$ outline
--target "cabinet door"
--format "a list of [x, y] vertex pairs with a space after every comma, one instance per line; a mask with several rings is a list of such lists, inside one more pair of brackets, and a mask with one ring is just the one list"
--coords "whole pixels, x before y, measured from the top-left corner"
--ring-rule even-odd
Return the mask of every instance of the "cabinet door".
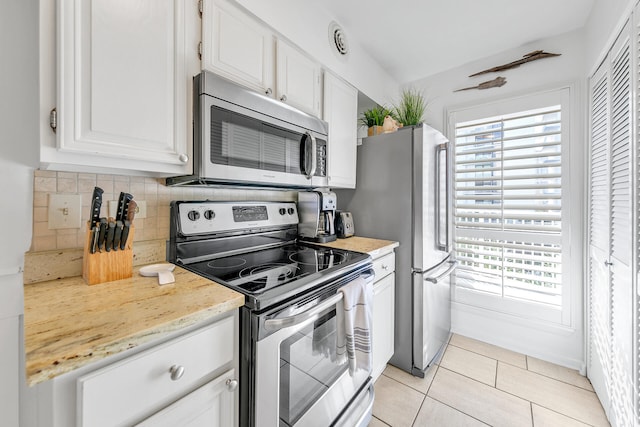
[[138, 424], [137, 426], [159, 427], [163, 426], [170, 427], [178, 426], [187, 427], [224, 427], [237, 426], [237, 381], [234, 370], [230, 370], [169, 406]]
[[277, 92], [276, 97], [281, 101], [291, 105], [303, 111], [319, 117], [320, 113], [321, 75], [322, 71], [320, 65], [282, 40], [277, 40], [277, 60], [276, 64], [277, 86]]
[[202, 67], [260, 92], [272, 94], [274, 89], [274, 39], [273, 34], [269, 29], [253, 19], [241, 10], [222, 0], [204, 0], [203, 7], [203, 34]]
[[384, 371], [387, 363], [393, 355], [394, 351], [394, 328], [395, 306], [395, 273], [393, 273], [374, 283], [373, 333], [373, 363], [372, 376], [374, 380]]
[[189, 134], [191, 85], [192, 72], [197, 69], [197, 56], [187, 54], [186, 43], [189, 38], [185, 20], [197, 15], [196, 8], [189, 2], [174, 0], [141, 0], [136, 2], [99, 0], [88, 2], [77, 0], [63, 0], [58, 2], [58, 51], [57, 150], [43, 150], [42, 162], [49, 162], [157, 172], [167, 174], [182, 174], [190, 172]]
[[357, 122], [357, 90], [337, 77], [325, 71], [324, 76], [324, 104], [323, 119], [329, 123], [328, 163], [329, 186], [336, 188], [356, 188]]

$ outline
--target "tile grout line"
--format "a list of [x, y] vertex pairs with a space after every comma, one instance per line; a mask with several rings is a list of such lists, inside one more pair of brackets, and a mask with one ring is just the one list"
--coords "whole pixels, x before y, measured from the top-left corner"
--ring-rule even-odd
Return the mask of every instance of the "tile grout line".
[[[486, 354], [483, 354], [473, 350], [453, 344], [448, 344], [450, 345], [466, 351], [491, 359], [497, 360], [510, 365], [513, 366], [518, 367], [522, 369], [521, 367], [517, 365], [507, 361], [501, 360], [491, 356], [487, 356]], [[526, 355], [522, 354], [521, 354], [525, 359], [525, 363], [526, 365]], [[510, 351], [510, 350], [505, 349], [505, 350]], [[521, 353], [516, 353], [519, 354]]]
[[[441, 365], [437, 364], [435, 366], [435, 371], [432, 379], [428, 386], [421, 404], [419, 409], [415, 416], [411, 425], [412, 427], [416, 427], [415, 424], [425, 402], [427, 397], [428, 397], [428, 393], [434, 381], [440, 366]], [[448, 348], [448, 343], [447, 346]]]
[[374, 418], [378, 420], [378, 421], [382, 423], [386, 426], [392, 427], [392, 426], [384, 421], [377, 417], [372, 414], [372, 418]]
[[[411, 385], [404, 382], [400, 380], [394, 378], [388, 375], [385, 375], [383, 370], [383, 372], [380, 376], [384, 376], [410, 388], [418, 393], [426, 395], [426, 393], [424, 393]], [[402, 372], [407, 374], [408, 375], [412, 375], [403, 370], [401, 370]], [[428, 391], [433, 381], [433, 379], [427, 390], [428, 393]], [[435, 366], [439, 367], [439, 364]], [[395, 367], [399, 370], [400, 368]], [[436, 367], [436, 371], [437, 373], [437, 369]], [[435, 374], [434, 372], [434, 376], [435, 378]]]
[[535, 421], [533, 413], [533, 402], [531, 401], [529, 401], [530, 407], [530, 411], [531, 423], [532, 427], [535, 427]]
[[[558, 411], [554, 409], [545, 406], [537, 402], [532, 401], [524, 398], [502, 389], [496, 387], [496, 389], [502, 392], [526, 401], [530, 403], [531, 405], [535, 404], [540, 407], [574, 420], [586, 425], [594, 427], [594, 425]], [[556, 381], [572, 386], [580, 390], [589, 391], [573, 385], [561, 381], [555, 380]], [[533, 371], [527, 371], [540, 376], [554, 380], [555, 379], [537, 373]], [[596, 393], [592, 392], [596, 397], [602, 408], [600, 400]], [[603, 412], [608, 422], [606, 414], [603, 408]], [[483, 384], [475, 379], [474, 381], [478, 382], [481, 384]]]
[[[554, 413], [565, 417], [590, 427], [596, 427], [594, 424], [587, 422], [581, 420], [569, 415], [563, 413], [551, 408], [546, 407], [541, 404], [531, 401], [530, 400], [531, 405], [535, 404], [536, 405], [549, 411]], [[605, 414], [605, 419], [606, 417], [606, 412]], [[607, 422], [609, 421], [607, 418]]]
[[[431, 396], [426, 396], [433, 400], [456, 411], [465, 415], [485, 425], [490, 426], [489, 424], [457, 408], [439, 400]], [[423, 427], [421, 426], [415, 426], [415, 425], [411, 427]]]
[[[576, 385], [544, 374], [536, 371], [532, 371], [527, 369], [526, 372], [537, 375], [544, 378], [552, 380], [575, 388], [579, 390], [585, 391], [593, 394], [597, 395], [594, 390], [590, 390]], [[507, 364], [516, 368], [524, 370], [524, 369], [517, 366], [513, 365], [507, 363]], [[599, 397], [597, 401], [600, 401]], [[507, 362], [503, 362], [501, 363], [505, 363]]]
[[[585, 388], [563, 380], [533, 370], [529, 370], [528, 365], [528, 355], [524, 355], [526, 368], [522, 368], [522, 367], [512, 363], [479, 353], [470, 349], [453, 344], [448, 344], [453, 346], [470, 352], [487, 358], [496, 360], [497, 361], [517, 368], [526, 370], [529, 372], [534, 373], [547, 378], [561, 382], [565, 384], [573, 386], [583, 390], [595, 393], [596, 392], [592, 389]], [[555, 364], [551, 362], [547, 362], [560, 367], [565, 368], [564, 366]], [[587, 376], [583, 377], [588, 380], [591, 385], [591, 383]], [[571, 369], [570, 367], [566, 369]]]

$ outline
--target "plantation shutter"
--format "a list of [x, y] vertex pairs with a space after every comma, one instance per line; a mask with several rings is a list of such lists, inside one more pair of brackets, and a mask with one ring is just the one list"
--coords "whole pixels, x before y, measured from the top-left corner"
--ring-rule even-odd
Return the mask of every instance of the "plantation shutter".
[[560, 104], [474, 121], [455, 123], [455, 250], [459, 265], [456, 275], [456, 286], [523, 301], [542, 303], [561, 307], [562, 211], [562, 114]]

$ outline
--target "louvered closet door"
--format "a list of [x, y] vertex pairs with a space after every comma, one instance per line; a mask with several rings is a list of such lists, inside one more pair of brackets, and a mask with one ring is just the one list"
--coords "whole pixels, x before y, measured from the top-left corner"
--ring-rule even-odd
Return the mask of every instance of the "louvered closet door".
[[634, 328], [633, 257], [632, 176], [633, 118], [632, 89], [633, 83], [630, 29], [628, 24], [619, 37], [602, 66], [591, 79], [591, 133], [589, 221], [589, 331], [588, 375], [614, 427], [635, 425], [634, 358]]
[[609, 408], [609, 388], [608, 373], [610, 369], [610, 355], [611, 343], [609, 271], [605, 264], [608, 260], [609, 246], [609, 136], [609, 77], [607, 64], [603, 64], [591, 79], [591, 101], [590, 105], [591, 125], [590, 172], [589, 223], [589, 330], [588, 375], [604, 407]]
[[632, 145], [631, 60], [631, 51], [628, 31], [624, 31], [612, 51], [611, 70], [611, 138], [610, 161], [610, 196], [611, 202], [610, 231], [611, 235], [610, 250], [611, 326], [612, 349], [611, 360], [611, 410], [610, 419], [614, 426], [634, 426], [633, 343], [633, 325], [632, 236], [631, 149]]

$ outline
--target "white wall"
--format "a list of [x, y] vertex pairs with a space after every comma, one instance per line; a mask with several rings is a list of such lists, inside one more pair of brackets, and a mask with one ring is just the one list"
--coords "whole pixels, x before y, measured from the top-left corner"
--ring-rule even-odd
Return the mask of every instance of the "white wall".
[[638, 0], [596, 0], [588, 20], [585, 26], [586, 56], [587, 75], [591, 75], [602, 61], [606, 53], [606, 49], [613, 44], [615, 37], [620, 31], [630, 13], [632, 7], [636, 4]]
[[361, 48], [356, 39], [349, 35], [349, 28], [343, 28], [349, 40], [350, 53], [346, 58], [340, 57], [330, 49], [328, 30], [329, 25], [334, 19], [320, 6], [321, 2], [313, 2], [294, 0], [236, 0], [245, 8], [296, 45], [304, 50], [324, 66], [354, 86], [370, 98], [381, 104], [388, 103], [398, 94], [398, 82], [393, 78]]
[[33, 170], [37, 156], [38, 142], [37, 116], [38, 112], [38, 60], [37, 28], [38, 22], [37, 1], [10, 0], [3, 3], [0, 18], [0, 51], [2, 55], [2, 65], [0, 69], [0, 91], [2, 98], [0, 105], [0, 170], [2, 174], [0, 181], [0, 196], [3, 200], [0, 212], [0, 263], [0, 350], [0, 425], [11, 427], [19, 425], [19, 385], [24, 375], [20, 365], [20, 315], [23, 309], [22, 296], [22, 269], [25, 251], [29, 248], [31, 237]]
[[[580, 30], [557, 37], [542, 40], [446, 71], [424, 79], [413, 82], [408, 85], [422, 90], [428, 103], [426, 122], [441, 131], [445, 131], [445, 109], [454, 107], [487, 102], [491, 100], [510, 97], [558, 83], [578, 82], [584, 84], [586, 73], [584, 62], [584, 33]], [[469, 78], [470, 74], [513, 61], [532, 51], [541, 49], [549, 52], [562, 54], [558, 57], [547, 58], [525, 64], [517, 68], [497, 73], [491, 73]], [[453, 93], [454, 90], [477, 85], [482, 82], [494, 79], [498, 76], [506, 77], [507, 83], [503, 87], [481, 90], [472, 90]]]
[[[556, 326], [532, 321], [523, 317], [508, 315], [454, 302], [452, 309], [453, 328], [455, 332], [577, 369], [584, 369], [583, 291], [584, 281], [582, 277], [584, 220], [583, 215], [586, 155], [584, 142], [585, 132], [586, 98], [585, 94], [586, 80], [584, 34], [582, 30], [543, 40], [462, 66], [416, 82], [409, 85], [423, 91], [429, 103], [426, 122], [448, 134], [446, 111], [514, 97], [546, 89], [552, 89], [572, 85], [572, 137], [570, 154], [572, 199], [570, 228], [572, 232], [571, 257], [572, 278], [574, 291], [570, 296], [570, 325]], [[562, 55], [558, 57], [542, 59], [511, 70], [469, 78], [470, 74], [515, 60], [525, 54], [540, 49]], [[454, 90], [475, 85], [493, 79], [499, 75], [507, 78], [507, 84], [499, 88], [453, 92]]]

